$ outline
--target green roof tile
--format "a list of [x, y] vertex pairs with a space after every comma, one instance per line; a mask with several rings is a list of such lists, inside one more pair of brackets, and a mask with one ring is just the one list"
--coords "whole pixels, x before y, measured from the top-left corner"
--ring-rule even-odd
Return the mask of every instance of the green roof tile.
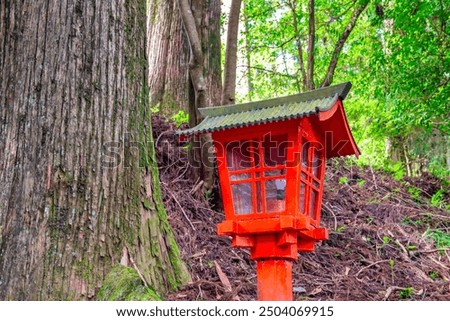
[[331, 108], [336, 102], [339, 97], [344, 100], [351, 87], [351, 82], [341, 84], [294, 95], [266, 100], [241, 104], [215, 107], [204, 108], [200, 109], [201, 114], [205, 117], [203, 121], [195, 127], [190, 129], [178, 132], [179, 136], [186, 136], [251, 125], [303, 117], [310, 115], [319, 111], [325, 111]]

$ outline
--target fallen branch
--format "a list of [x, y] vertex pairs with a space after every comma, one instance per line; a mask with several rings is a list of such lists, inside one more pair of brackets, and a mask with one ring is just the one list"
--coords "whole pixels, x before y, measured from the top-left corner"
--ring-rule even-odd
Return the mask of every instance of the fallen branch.
[[[228, 278], [223, 272], [217, 261], [214, 261], [215, 267], [220, 280], [224, 286], [225, 290], [225, 292], [232, 293], [232, 287], [230, 282]], [[233, 295], [233, 300], [239, 301], [240, 300], [238, 296], [236, 294], [234, 297]]]
[[332, 209], [326, 204], [328, 203], [324, 203], [323, 206], [325, 208], [331, 213], [334, 219], [334, 231], [338, 230], [337, 229], [337, 219], [336, 215]]
[[369, 265], [364, 267], [358, 271], [355, 275], [355, 277], [359, 277], [357, 276], [363, 271], [373, 266], [380, 264], [381, 263], [388, 262], [391, 260], [387, 260], [387, 259], [385, 260], [381, 260], [373, 263]]
[[378, 189], [378, 187], [376, 179], [372, 165], [370, 165], [370, 168], [373, 179], [373, 181], [375, 189]]

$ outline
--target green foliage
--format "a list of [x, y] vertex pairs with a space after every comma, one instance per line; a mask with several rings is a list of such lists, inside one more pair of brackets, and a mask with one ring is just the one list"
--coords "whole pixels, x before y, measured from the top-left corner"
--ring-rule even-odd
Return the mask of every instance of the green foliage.
[[436, 249], [445, 249], [450, 247], [450, 233], [439, 230], [430, 230], [426, 233], [434, 240], [435, 244]]
[[407, 188], [408, 192], [414, 200], [419, 201], [420, 201], [420, 194], [421, 192], [419, 188], [412, 186], [408, 186]]
[[150, 108], [152, 114], [155, 114], [160, 112], [160, 107], [159, 103], [154, 106]]
[[389, 260], [389, 264], [391, 268], [392, 269], [393, 269], [395, 265], [395, 260], [391, 259]]
[[[408, 174], [427, 170], [442, 178], [450, 175], [446, 156], [449, 150], [450, 116], [450, 2], [440, 0], [378, 0], [371, 2], [358, 20], [339, 57], [333, 82], [352, 81], [353, 87], [345, 102], [347, 115], [353, 134], [362, 153], [358, 163], [390, 170], [398, 181]], [[252, 94], [238, 93], [238, 98], [251, 97], [259, 99], [295, 93], [304, 90], [300, 61], [307, 62], [308, 9], [304, 2], [298, 2], [294, 10], [288, 5], [292, 1], [255, 0], [245, 2], [244, 14], [248, 31], [241, 34], [240, 47], [247, 49], [241, 54], [250, 60], [250, 66], [244, 70], [239, 87], [246, 88], [249, 78], [252, 85]], [[356, 5], [365, 2], [340, 0], [333, 1], [315, 0], [316, 13], [315, 62], [314, 70], [315, 86], [319, 86], [327, 71], [335, 45], [349, 22]], [[302, 42], [303, 55], [299, 55], [297, 39]], [[298, 35], [295, 31], [294, 16], [297, 20]]]
[[432, 280], [436, 280], [441, 278], [440, 274], [438, 274], [440, 273], [434, 270], [433, 270], [428, 273], [428, 274]]
[[349, 180], [348, 177], [344, 176], [342, 177], [340, 177], [339, 180], [339, 184], [341, 185], [348, 184]]
[[412, 287], [408, 287], [403, 289], [399, 292], [400, 299], [410, 299], [415, 293], [414, 289]]
[[357, 184], [359, 188], [363, 188], [366, 182], [366, 180], [362, 179], [357, 179]]
[[416, 226], [416, 227], [424, 224], [423, 223], [421, 220], [412, 220], [409, 216], [408, 218], [407, 216], [403, 218], [402, 223], [407, 225]]
[[[442, 172], [446, 167], [445, 154], [448, 148], [447, 136], [450, 128], [449, 116], [450, 72], [449, 48], [450, 44], [448, 19], [450, 10], [448, 2], [438, 0], [418, 1], [378, 1], [382, 16], [371, 15], [370, 20], [377, 36], [368, 48], [370, 64], [368, 71], [361, 79], [369, 89], [370, 95], [362, 94], [378, 101], [375, 109], [370, 110], [368, 116], [364, 118], [370, 121], [368, 131], [374, 134], [373, 139], [381, 143], [387, 139], [391, 140], [393, 152], [407, 148], [408, 158], [420, 164], [422, 158], [429, 162], [428, 167], [434, 172]], [[400, 153], [400, 161], [405, 162], [404, 153]], [[395, 157], [391, 154], [384, 157]]]
[[439, 189], [434, 195], [432, 195], [430, 202], [432, 206], [441, 208], [445, 206], [445, 203], [443, 199], [444, 193], [445, 192], [443, 189]]
[[388, 165], [388, 167], [386, 169], [391, 172], [394, 179], [399, 180], [403, 179], [403, 178], [405, 175], [405, 170], [403, 164], [400, 162], [396, 162], [391, 165]]
[[175, 123], [177, 127], [180, 127], [182, 124], [190, 122], [189, 121], [189, 115], [183, 110], [179, 110], [176, 114], [171, 117], [172, 119]]

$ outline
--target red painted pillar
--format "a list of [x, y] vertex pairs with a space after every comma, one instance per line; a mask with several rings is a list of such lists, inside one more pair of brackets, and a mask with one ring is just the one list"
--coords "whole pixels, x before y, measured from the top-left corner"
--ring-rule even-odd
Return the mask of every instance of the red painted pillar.
[[292, 261], [280, 259], [257, 260], [257, 281], [258, 301], [293, 301], [292, 276]]

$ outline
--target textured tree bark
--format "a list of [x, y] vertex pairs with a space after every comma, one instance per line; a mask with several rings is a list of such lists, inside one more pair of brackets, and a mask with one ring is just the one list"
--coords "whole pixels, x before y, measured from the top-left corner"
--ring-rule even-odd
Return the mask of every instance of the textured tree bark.
[[236, 75], [237, 61], [237, 48], [239, 25], [239, 19], [241, 8], [242, 0], [232, 0], [230, 9], [228, 25], [226, 48], [225, 58], [224, 73], [224, 81], [221, 105], [235, 104]]
[[167, 220], [162, 203], [152, 138], [148, 98], [146, 42], [146, 0], [96, 1], [63, 0], [31, 1], [8, 0], [0, 2], [0, 294], [1, 300], [88, 299], [94, 297], [104, 277], [114, 265], [132, 258], [148, 284], [161, 294], [187, 280], [187, 275]]
[[[220, 63], [220, 0], [192, 0], [190, 3], [186, 0], [178, 0], [179, 9], [186, 36], [190, 45], [189, 74], [190, 78], [189, 121], [191, 128], [201, 122], [201, 116], [199, 112], [199, 108], [219, 105], [220, 101], [221, 88]], [[207, 134], [200, 137], [191, 137], [190, 160], [193, 169], [192, 173], [196, 179], [203, 183], [201, 192], [206, 193], [210, 193], [212, 189], [214, 180], [213, 146], [211, 136]]]
[[[159, 106], [161, 110], [166, 111], [174, 107], [176, 112], [180, 107], [189, 113], [190, 89], [189, 62], [190, 58], [190, 47], [189, 40], [185, 33], [183, 23], [178, 5], [178, 0], [149, 0], [149, 49], [149, 85], [151, 101], [151, 106]], [[220, 105], [221, 85], [221, 78], [220, 23], [220, 0], [202, 0], [204, 7], [200, 21], [202, 25], [201, 36], [208, 40], [202, 45], [204, 58], [203, 62], [206, 92], [206, 106]]]
[[187, 39], [184, 34], [182, 21], [176, 0], [149, 0], [149, 49], [149, 73], [150, 103], [151, 107], [158, 106], [160, 110], [165, 112], [178, 111], [180, 108], [187, 112], [189, 111], [189, 76], [188, 72], [189, 56], [189, 44]]

